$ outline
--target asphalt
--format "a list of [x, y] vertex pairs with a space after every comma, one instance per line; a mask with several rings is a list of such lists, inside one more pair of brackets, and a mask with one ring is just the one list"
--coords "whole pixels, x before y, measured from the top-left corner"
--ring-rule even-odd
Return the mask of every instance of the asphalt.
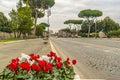
[[[50, 43], [52, 51], [55, 52], [58, 56], [62, 55], [60, 56], [63, 57], [64, 61], [67, 57], [62, 53], [61, 54], [62, 51], [56, 48], [59, 48], [55, 46], [56, 45], [52, 43], [50, 39]], [[75, 70], [75, 75], [76, 73], [74, 80], [81, 80], [79, 74], [77, 72], [77, 68], [74, 66], [73, 66]], [[80, 72], [79, 71], [79, 73], [80, 73]], [[81, 75], [82, 77], [82, 74]]]
[[[118, 76], [119, 80], [120, 78], [119, 79], [120, 72], [119, 74], [120, 70], [119, 63], [120, 59], [119, 61], [120, 53], [119, 55], [120, 51], [120, 41], [113, 40], [97, 39], [78, 39], [72, 38], [74, 39], [61, 38], [55, 39], [57, 38], [53, 38], [52, 41], [55, 46], [60, 50], [62, 54], [61, 56], [66, 56], [71, 58], [74, 59], [74, 58], [77, 59], [78, 62], [76, 66], [78, 74], [79, 74], [80, 78], [87, 79], [103, 79], [112, 80], [112, 79], [116, 80]], [[81, 78], [81, 74], [83, 75]], [[80, 72], [82, 73], [79, 73]]]

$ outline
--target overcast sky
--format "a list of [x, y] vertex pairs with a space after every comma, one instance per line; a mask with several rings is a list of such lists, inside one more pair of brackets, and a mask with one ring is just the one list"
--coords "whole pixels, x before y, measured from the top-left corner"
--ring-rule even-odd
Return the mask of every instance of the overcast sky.
[[[105, 16], [109, 16], [113, 19], [119, 23], [120, 23], [120, 0], [55, 0], [56, 4], [55, 2], [54, 8], [53, 6], [51, 10], [52, 15], [50, 17], [50, 29], [54, 30], [55, 31], [56, 31], [62, 28], [68, 27], [68, 26], [63, 24], [64, 21], [70, 19], [79, 19], [78, 16], [77, 16], [80, 11], [84, 9], [94, 9], [101, 10], [103, 13], [103, 17], [101, 17], [101, 19], [105, 17]], [[17, 4], [18, 0], [0, 0], [0, 12], [4, 12], [7, 17], [8, 17], [8, 13], [10, 12], [12, 8], [16, 8], [16, 2]], [[46, 16], [43, 18], [38, 20], [38, 23], [43, 22], [47, 22], [47, 18]]]

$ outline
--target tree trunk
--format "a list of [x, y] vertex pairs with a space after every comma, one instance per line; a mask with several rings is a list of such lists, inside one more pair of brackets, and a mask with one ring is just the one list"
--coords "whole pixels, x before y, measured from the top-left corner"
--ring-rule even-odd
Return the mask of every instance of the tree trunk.
[[15, 32], [13, 32], [14, 34], [14, 38], [16, 38], [17, 37]]
[[71, 30], [71, 24], [69, 24], [70, 31], [70, 35], [72, 35]]
[[22, 38], [21, 37], [22, 32], [20, 31], [18, 35], [18, 38]]
[[35, 16], [34, 28], [34, 30], [33, 34], [35, 35], [36, 31], [36, 27], [38, 14], [37, 10], [34, 12], [36, 13]]
[[76, 25], [77, 27], [76, 35], [77, 34], [78, 35], [80, 30], [81, 24], [80, 25]]
[[88, 27], [88, 33], [87, 37], [89, 38], [90, 37], [91, 25], [89, 20]]

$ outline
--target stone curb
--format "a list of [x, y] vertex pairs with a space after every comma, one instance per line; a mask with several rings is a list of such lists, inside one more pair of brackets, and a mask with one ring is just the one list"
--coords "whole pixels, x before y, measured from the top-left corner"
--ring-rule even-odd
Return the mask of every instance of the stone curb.
[[21, 42], [26, 40], [17, 40], [19, 41], [15, 41], [3, 42], [6, 43], [10, 43]]
[[20, 40], [16, 41], [12, 41], [4, 42], [0, 42], [0, 46], [1, 45], [9, 43], [12, 43], [25, 41], [26, 40]]

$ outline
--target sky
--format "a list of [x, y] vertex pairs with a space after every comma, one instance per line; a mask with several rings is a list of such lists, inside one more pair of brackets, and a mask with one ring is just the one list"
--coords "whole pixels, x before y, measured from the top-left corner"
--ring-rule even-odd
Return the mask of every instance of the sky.
[[[103, 19], [104, 17], [109, 16], [114, 20], [119, 23], [120, 23], [120, 0], [55, 0], [55, 4], [51, 9], [50, 24], [50, 29], [54, 31], [55, 32], [56, 32], [60, 29], [68, 27], [68, 25], [63, 24], [65, 20], [72, 19], [81, 19], [78, 17], [78, 13], [82, 10], [87, 9], [95, 9], [99, 10], [103, 12], [103, 16], [98, 19]], [[0, 12], [2, 12], [8, 17], [9, 17], [8, 14], [12, 9], [12, 8], [15, 9], [16, 7], [16, 3], [20, 0], [0, 0]], [[43, 17], [45, 18], [38, 19], [38, 23], [45, 22], [47, 23], [47, 16]]]

